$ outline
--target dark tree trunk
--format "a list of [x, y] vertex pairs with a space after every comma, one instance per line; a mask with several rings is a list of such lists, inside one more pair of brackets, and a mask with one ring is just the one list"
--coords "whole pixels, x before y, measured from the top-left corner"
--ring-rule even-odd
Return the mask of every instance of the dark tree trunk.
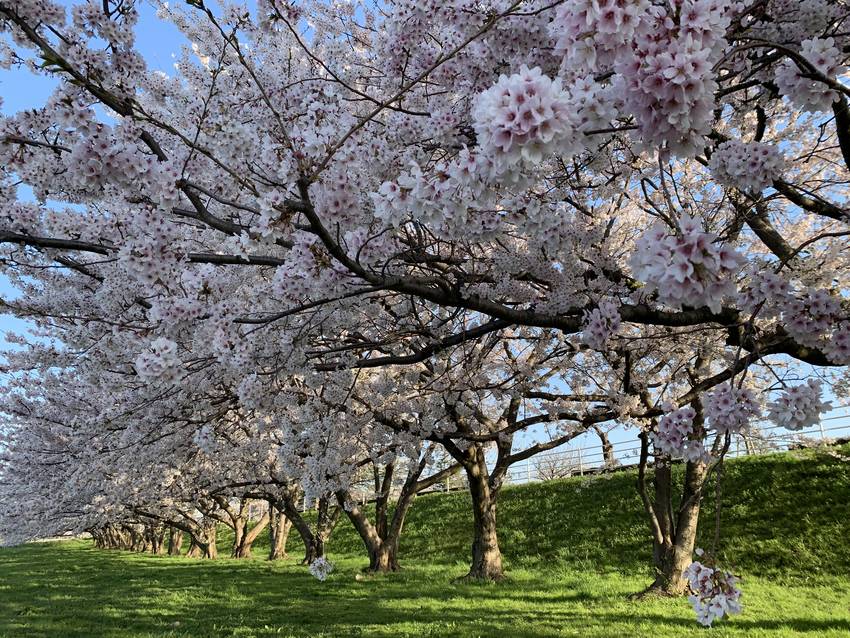
[[392, 516], [389, 515], [389, 505], [395, 468], [393, 463], [386, 465], [382, 479], [378, 466], [374, 465], [374, 480], [376, 493], [375, 508], [375, 521], [374, 526], [365, 514], [348, 492], [342, 490], [336, 494], [340, 509], [344, 510], [363, 541], [369, 556], [369, 572], [390, 572], [399, 570], [398, 549], [405, 518], [418, 492], [437, 483], [458, 470], [460, 466], [452, 466], [441, 471], [424, 480], [419, 480], [430, 458], [430, 449], [416, 463], [410, 466], [404, 482], [401, 486]]
[[160, 555], [164, 553], [165, 547], [164, 540], [165, 542], [165, 528], [161, 524], [158, 523], [147, 526], [149, 538], [150, 538], [151, 552], [156, 555]]
[[198, 558], [202, 557], [202, 550], [195, 537], [191, 535], [190, 544], [186, 556], [190, 558]]
[[[346, 500], [349, 507], [345, 510], [348, 517], [360, 536], [366, 548], [369, 558], [368, 572], [388, 572], [400, 570], [397, 558], [398, 538], [401, 531], [400, 527], [390, 536], [388, 527], [385, 520], [383, 525], [371, 523], [358, 504], [351, 502], [350, 495], [345, 492], [339, 492], [337, 496], [341, 508], [345, 508]], [[381, 520], [381, 507], [376, 507], [377, 522]], [[379, 533], [383, 530], [383, 536]]]
[[292, 525], [291, 520], [279, 510], [276, 501], [269, 499], [269, 529], [270, 543], [269, 560], [276, 560], [286, 558], [286, 545]]
[[205, 523], [202, 527], [202, 531], [197, 534], [192, 534], [192, 540], [187, 557], [193, 557], [211, 559], [216, 559], [218, 555], [216, 541], [217, 532], [216, 523], [214, 520], [210, 523]]
[[496, 514], [497, 499], [500, 486], [494, 487], [490, 484], [483, 447], [479, 444], [474, 444], [467, 450], [469, 459], [464, 465], [473, 505], [473, 524], [472, 563], [467, 578], [478, 580], [499, 580], [503, 578], [502, 559], [497, 535]]
[[603, 429], [595, 425], [594, 430], [600, 440], [602, 448], [604, 467], [608, 468], [616, 467], [617, 463], [614, 453], [614, 447], [609, 438], [607, 433]]
[[[683, 574], [692, 561], [696, 540], [701, 502], [701, 495], [708, 469], [704, 462], [687, 462], [681, 498], [681, 503], [676, 513], [669, 511], [670, 521], [663, 526], [665, 532], [660, 543], [656, 541], [653, 548], [653, 559], [656, 577], [650, 589], [667, 595], [677, 596], [686, 592], [687, 582]], [[666, 495], [672, 493], [672, 475], [668, 464], [665, 472], [661, 472], [661, 480], [665, 485], [658, 485], [658, 474], [656, 474], [656, 495]]]
[[181, 530], [171, 527], [169, 531], [168, 550], [168, 554], [174, 556], [180, 556], [184, 533]]
[[680, 596], [686, 592], [687, 582], [683, 574], [692, 561], [697, 535], [702, 492], [708, 473], [708, 466], [702, 461], [686, 463], [684, 480], [678, 506], [674, 507], [674, 482], [670, 460], [660, 457], [656, 459], [653, 478], [654, 498], [650, 499], [647, 493], [645, 482], [646, 461], [649, 442], [647, 436], [643, 433], [638, 482], [645, 509], [649, 516], [653, 535], [653, 561], [654, 581], [643, 593], [670, 596]]
[[278, 501], [278, 507], [292, 523], [305, 545], [305, 556], [301, 564], [308, 564], [325, 555], [325, 547], [339, 518], [341, 508], [337, 507], [331, 508], [329, 499], [325, 496], [319, 499], [315, 532], [311, 529], [298, 510], [296, 502], [297, 494], [295, 490], [292, 490]]
[[239, 555], [242, 548], [247, 527], [247, 519], [241, 516], [238, 516], [232, 519], [232, 527], [234, 534], [233, 544], [231, 550], [231, 557], [240, 557]]
[[265, 513], [253, 528], [248, 529], [247, 523], [245, 524], [241, 538], [240, 543], [235, 547], [233, 557], [236, 558], [250, 558], [252, 554], [252, 546], [256, 539], [269, 523], [269, 514]]

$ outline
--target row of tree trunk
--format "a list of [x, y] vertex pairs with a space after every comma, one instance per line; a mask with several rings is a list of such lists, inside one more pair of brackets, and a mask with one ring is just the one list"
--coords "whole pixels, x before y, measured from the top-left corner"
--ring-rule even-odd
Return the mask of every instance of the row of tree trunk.
[[325, 547], [340, 516], [340, 508], [333, 505], [330, 498], [319, 499], [316, 520], [312, 527], [297, 508], [298, 490], [293, 488], [282, 496], [263, 495], [269, 507], [252, 526], [249, 517], [249, 502], [252, 497], [244, 497], [235, 507], [225, 498], [216, 498], [215, 509], [204, 508], [201, 518], [184, 515], [182, 519], [171, 520], [145, 510], [136, 510], [140, 520], [115, 524], [111, 523], [89, 530], [98, 548], [176, 555], [181, 555], [185, 536], [189, 539], [186, 557], [213, 559], [218, 558], [217, 537], [217, 526], [222, 523], [233, 529], [234, 539], [230, 554], [234, 558], [251, 558], [254, 543], [266, 529], [270, 538], [268, 560], [277, 560], [287, 557], [286, 547], [290, 532], [294, 527], [302, 539], [305, 549], [303, 563], [308, 564], [325, 555]]
[[[303, 563], [307, 564], [325, 555], [325, 547], [343, 510], [361, 538], [369, 557], [368, 571], [391, 572], [399, 569], [399, 543], [406, 516], [417, 494], [461, 469], [465, 473], [472, 502], [473, 525], [470, 569], [466, 578], [480, 580], [500, 580], [503, 576], [502, 557], [497, 534], [497, 505], [508, 463], [498, 461], [489, 471], [483, 445], [474, 443], [463, 449], [449, 449], [457, 464], [425, 479], [420, 479], [427, 460], [411, 465], [402, 486], [393, 490], [395, 465], [374, 466], [375, 493], [374, 517], [345, 490], [337, 491], [335, 504], [328, 498], [318, 499], [316, 522], [311, 526], [296, 506], [300, 495], [295, 487], [279, 495], [248, 495], [236, 505], [224, 498], [217, 498], [215, 511], [210, 511], [199, 521], [166, 521], [153, 515], [142, 513], [139, 522], [106, 525], [91, 531], [96, 546], [159, 554], [180, 555], [186, 534], [190, 541], [187, 556], [212, 559], [217, 557], [216, 532], [219, 522], [229, 526], [235, 534], [230, 556], [237, 558], [251, 557], [253, 543], [267, 528], [270, 542], [268, 558], [272, 561], [286, 557], [286, 545], [292, 527], [302, 539], [305, 550]], [[672, 465], [664, 460], [655, 463], [651, 494], [646, 479], [650, 443], [647, 435], [643, 435], [638, 487], [652, 530], [654, 580], [645, 592], [672, 595], [684, 593], [687, 584], [682, 575], [693, 555], [703, 487], [709, 470], [704, 462], [687, 462], [680, 494], [675, 494]], [[267, 510], [252, 527], [249, 522], [249, 499], [261, 496], [268, 502]], [[395, 500], [390, 499], [392, 490], [396, 492]]]

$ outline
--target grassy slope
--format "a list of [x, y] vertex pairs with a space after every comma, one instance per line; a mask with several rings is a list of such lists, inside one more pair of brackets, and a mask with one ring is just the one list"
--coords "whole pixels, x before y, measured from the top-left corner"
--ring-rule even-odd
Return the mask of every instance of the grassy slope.
[[[807, 579], [816, 574], [850, 574], [850, 463], [812, 450], [736, 459], [725, 464], [723, 479], [721, 549], [726, 561], [751, 574]], [[649, 530], [636, 489], [636, 472], [627, 471], [611, 474], [505, 487], [498, 510], [501, 548], [510, 567], [530, 567], [560, 565], [606, 571], [633, 573], [645, 570], [650, 559]], [[471, 518], [468, 493], [458, 492], [420, 496], [409, 514], [401, 541], [401, 560], [422, 558], [449, 563], [466, 559], [471, 541]], [[351, 526], [342, 520], [330, 542], [331, 554], [358, 554], [363, 545]], [[700, 545], [710, 547], [714, 532], [714, 488], [711, 484], [703, 510]], [[294, 534], [288, 549], [297, 554], [299, 541]], [[850, 455], [850, 445], [841, 450]]]
[[[503, 549], [513, 572], [510, 581], [492, 587], [450, 583], [450, 577], [462, 573], [470, 534], [465, 494], [436, 495], [419, 498], [411, 512], [402, 547], [403, 573], [355, 580], [364, 562], [359, 541], [347, 523], [341, 522], [330, 547], [338, 568], [326, 583], [318, 583], [293, 561], [207, 561], [98, 551], [81, 542], [26, 546], [0, 551], [0, 637], [77, 637], [336, 636], [412, 637], [417, 636], [590, 636], [703, 636], [685, 600], [625, 601], [625, 596], [646, 584], [647, 533], [634, 490], [634, 473], [622, 473], [603, 477], [576, 479], [506, 489], [500, 512]], [[711, 630], [715, 636], [850, 636], [850, 464], [813, 451], [754, 458], [728, 463], [724, 483], [724, 546], [728, 559], [744, 574], [745, 613]], [[298, 556], [296, 538], [290, 550]]]

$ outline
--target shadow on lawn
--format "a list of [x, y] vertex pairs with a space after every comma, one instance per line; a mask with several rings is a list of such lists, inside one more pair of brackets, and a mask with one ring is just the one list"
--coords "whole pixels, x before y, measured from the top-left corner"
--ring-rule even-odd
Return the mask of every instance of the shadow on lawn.
[[[78, 542], [45, 550], [44, 546], [25, 546], [0, 553], [0, 636], [95, 638], [99, 636], [162, 636], [202, 638], [209, 636], [301, 636], [310, 638], [345, 636], [495, 636], [517, 638], [546, 638], [565, 635], [608, 635], [607, 627], [628, 628], [633, 622], [651, 623], [657, 636], [689, 634], [697, 630], [690, 614], [687, 618], [670, 606], [670, 616], [640, 604], [630, 607], [622, 600], [626, 592], [613, 589], [601, 595], [584, 590], [581, 580], [555, 582], [525, 575], [518, 581], [495, 586], [449, 584], [450, 570], [414, 568], [390, 576], [355, 580], [350, 561], [326, 583], [318, 583], [295, 559], [285, 562], [177, 559], [97, 550]], [[850, 632], [848, 620], [824, 621], [805, 619], [768, 620], [737, 618], [728, 625], [744, 631], [789, 629], [817, 635], [829, 630]]]

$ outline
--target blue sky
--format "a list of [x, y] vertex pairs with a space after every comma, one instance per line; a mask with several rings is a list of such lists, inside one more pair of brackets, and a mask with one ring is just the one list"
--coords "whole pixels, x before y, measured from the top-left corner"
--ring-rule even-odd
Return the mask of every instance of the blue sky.
[[[181, 47], [186, 41], [176, 27], [157, 18], [154, 6], [147, 2], [141, 2], [137, 4], [140, 16], [137, 28], [137, 42], [138, 48], [147, 61], [149, 68], [169, 73], [173, 71], [174, 55], [179, 54]], [[2, 107], [0, 111], [5, 115], [10, 115], [22, 110], [42, 106], [52, 91], [55, 83], [51, 78], [34, 75], [25, 69], [12, 68], [8, 70], [0, 69], [0, 96], [2, 96]], [[7, 331], [20, 332], [25, 330], [27, 324], [6, 314], [0, 314], [0, 343], [8, 348], [8, 343], [3, 337]], [[5, 276], [0, 275], [0, 297], [5, 300], [17, 298], [17, 292], [10, 284]], [[19, 197], [30, 199], [28, 190], [23, 188], [19, 190]], [[59, 4], [70, 7], [73, 3], [66, 0], [60, 0]]]
[[[136, 3], [140, 14], [137, 30], [137, 48], [144, 56], [150, 69], [156, 69], [169, 74], [173, 72], [174, 58], [187, 43], [175, 26], [157, 19], [153, 5], [143, 1]], [[7, 114], [42, 105], [50, 94], [54, 83], [50, 78], [32, 76], [27, 70], [0, 70], [0, 94], [3, 98], [2, 113]], [[8, 331], [19, 332], [26, 329], [25, 323], [7, 315], [0, 315], [0, 347], [10, 347], [2, 336]], [[635, 431], [620, 428], [611, 433], [611, 438], [622, 450], [633, 446], [626, 444], [635, 440]], [[833, 436], [850, 434], [850, 418], [844, 417], [824, 422], [825, 426], [831, 428], [843, 426], [841, 430], [833, 430], [826, 433]], [[17, 294], [6, 278], [0, 275], [0, 295], [5, 301], [14, 298]], [[576, 440], [572, 447], [596, 447], [598, 440], [594, 434], [587, 434]], [[847, 414], [847, 409], [834, 412], [831, 417]], [[66, 6], [71, 6], [71, 2], [59, 1]], [[28, 195], [22, 191], [21, 196]]]

